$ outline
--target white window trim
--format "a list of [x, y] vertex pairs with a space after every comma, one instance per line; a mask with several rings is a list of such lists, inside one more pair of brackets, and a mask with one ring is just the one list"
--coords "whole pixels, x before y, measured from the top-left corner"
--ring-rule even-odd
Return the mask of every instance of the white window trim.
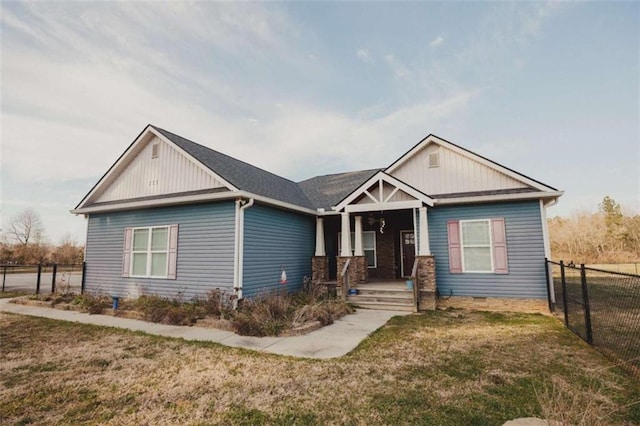
[[[463, 273], [470, 273], [491, 274], [495, 274], [495, 269], [493, 251], [493, 236], [491, 219], [475, 219], [471, 220], [459, 220], [459, 229], [461, 264]], [[465, 248], [484, 248], [488, 245], [465, 245], [463, 232], [462, 228], [464, 223], [471, 223], [473, 222], [484, 222], [488, 224], [489, 234], [489, 245], [491, 269], [486, 271], [480, 270], [467, 270], [465, 263]]]
[[[131, 241], [131, 255], [129, 276], [135, 278], [146, 278], [167, 279], [168, 275], [169, 257], [170, 231], [170, 226], [166, 225], [165, 226], [138, 227], [132, 228]], [[167, 241], [165, 250], [151, 250], [151, 243], [153, 231], [155, 229], [161, 229], [164, 228], [167, 230]], [[166, 261], [164, 271], [164, 275], [151, 275], [151, 261], [153, 253], [162, 253], [166, 254]], [[146, 274], [144, 275], [133, 275], [135, 253], [147, 253]], [[148, 230], [147, 250], [143, 252], [134, 250], [135, 234], [136, 230]]]
[[[377, 268], [377, 240], [375, 231], [363, 231], [363, 251], [369, 251], [373, 250], [374, 256], [374, 265], [372, 266], [367, 265], [368, 269], [373, 269]], [[364, 248], [364, 234], [373, 234], [374, 238], [373, 239], [373, 248]], [[338, 234], [338, 253], [340, 253], [341, 247], [341, 231]], [[354, 244], [352, 244], [352, 249], [351, 251], [353, 257], [355, 250]], [[351, 233], [355, 240], [355, 232], [352, 231]]]

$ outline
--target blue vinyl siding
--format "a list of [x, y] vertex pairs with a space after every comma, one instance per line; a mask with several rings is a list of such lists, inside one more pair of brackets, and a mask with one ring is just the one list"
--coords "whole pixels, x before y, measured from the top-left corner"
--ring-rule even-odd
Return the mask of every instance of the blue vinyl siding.
[[[98, 292], [125, 297], [134, 297], [141, 294], [154, 294], [164, 297], [189, 299], [195, 296], [204, 296], [210, 290], [218, 287], [233, 291], [233, 274], [235, 206], [232, 201], [137, 210], [133, 211], [92, 214], [89, 218], [86, 257], [87, 266], [86, 285], [87, 291], [94, 293]], [[125, 227], [140, 227], [178, 224], [177, 279], [123, 278], [122, 273], [124, 238]]]
[[[538, 200], [508, 203], [497, 203], [482, 205], [464, 205], [448, 207], [438, 207], [428, 210], [428, 222], [430, 247], [436, 263], [436, 282], [441, 297], [454, 296], [528, 298], [546, 298], [546, 285], [544, 263], [544, 245], [540, 210]], [[504, 275], [475, 273], [450, 274], [447, 231], [447, 220], [488, 219], [491, 218], [505, 218], [509, 274]]]
[[243, 297], [250, 297], [263, 291], [267, 292], [280, 289], [281, 267], [284, 267], [288, 278], [287, 291], [291, 292], [301, 290], [304, 276], [311, 276], [311, 259], [314, 253], [315, 245], [315, 218], [256, 204], [244, 211], [244, 224]]

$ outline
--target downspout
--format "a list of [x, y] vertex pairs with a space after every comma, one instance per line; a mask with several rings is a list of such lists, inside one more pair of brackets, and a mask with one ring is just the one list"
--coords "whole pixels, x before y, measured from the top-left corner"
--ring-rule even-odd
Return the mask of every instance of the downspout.
[[90, 215], [87, 214], [83, 215], [86, 222], [85, 231], [85, 242], [83, 250], [83, 262], [86, 262], [86, 257], [88, 240], [89, 230], [89, 216]]
[[250, 207], [254, 204], [254, 199], [250, 198], [249, 200], [236, 199], [236, 220], [235, 235], [236, 239], [235, 244], [235, 257], [234, 261], [235, 265], [234, 276], [234, 290], [238, 300], [243, 299], [243, 266], [244, 232], [244, 210]]
[[[546, 210], [546, 206], [542, 199], [539, 201], [543, 241], [544, 251], [546, 259], [551, 260], [550, 238], [548, 228]], [[549, 297], [552, 302], [555, 303], [555, 292], [552, 271], [550, 267], [548, 271], [548, 275], [546, 278], [549, 283], [549, 290], [550, 294]], [[557, 203], [557, 199], [549, 203], [549, 205], [553, 205]]]

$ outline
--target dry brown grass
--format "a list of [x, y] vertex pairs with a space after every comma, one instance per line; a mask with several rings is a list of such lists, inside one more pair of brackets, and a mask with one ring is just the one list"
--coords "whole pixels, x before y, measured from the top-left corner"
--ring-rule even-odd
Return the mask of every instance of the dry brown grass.
[[603, 424], [633, 424], [640, 421], [640, 411], [632, 403], [640, 399], [640, 386], [551, 318], [536, 315], [465, 313], [455, 311], [397, 318], [360, 345], [353, 353], [340, 359], [317, 361], [263, 354], [211, 344], [199, 344], [98, 327], [0, 313], [0, 415], [1, 423], [68, 424], [88, 423], [117, 424], [498, 424], [512, 418], [552, 414], [563, 407], [547, 406], [563, 394], [569, 407], [591, 404]]

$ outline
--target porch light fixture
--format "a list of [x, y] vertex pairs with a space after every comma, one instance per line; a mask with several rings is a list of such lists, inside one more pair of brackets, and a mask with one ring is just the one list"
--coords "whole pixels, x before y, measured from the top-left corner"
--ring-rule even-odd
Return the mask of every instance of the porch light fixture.
[[370, 213], [368, 219], [367, 217], [367, 222], [371, 228], [374, 224], [379, 223], [380, 227], [379, 228], [380, 235], [384, 233], [384, 228], [386, 224], [384, 217], [380, 217], [380, 219], [376, 219], [373, 215], [373, 213]]

